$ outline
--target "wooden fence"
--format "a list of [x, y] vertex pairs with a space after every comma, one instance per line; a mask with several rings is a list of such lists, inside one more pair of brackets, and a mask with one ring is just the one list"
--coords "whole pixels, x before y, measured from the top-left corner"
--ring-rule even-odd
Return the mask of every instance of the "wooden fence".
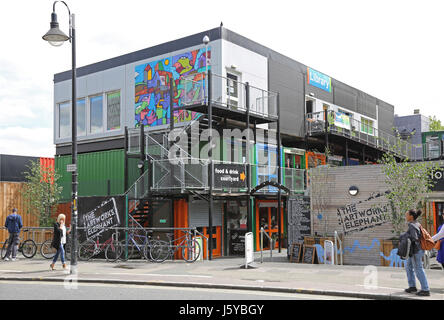
[[[4, 227], [5, 220], [8, 215], [12, 213], [12, 208], [17, 208], [23, 222], [23, 226], [28, 227], [39, 227], [38, 217], [34, 214], [28, 211], [25, 204], [25, 200], [23, 196], [23, 190], [25, 183], [23, 182], [0, 182], [0, 226]], [[57, 211], [54, 215], [54, 221], [59, 213], [64, 213], [66, 216], [66, 222], [69, 227], [71, 214], [70, 203], [63, 203], [58, 205]], [[0, 227], [0, 243], [3, 243], [8, 237], [8, 233], [6, 229]]]

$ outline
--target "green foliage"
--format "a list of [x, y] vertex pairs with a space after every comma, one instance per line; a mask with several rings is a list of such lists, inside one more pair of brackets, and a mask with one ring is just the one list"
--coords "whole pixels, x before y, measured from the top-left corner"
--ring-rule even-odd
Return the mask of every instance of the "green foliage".
[[52, 225], [52, 221], [51, 216], [55, 211], [63, 188], [56, 183], [61, 176], [52, 168], [45, 167], [40, 165], [40, 161], [38, 160], [32, 162], [28, 167], [28, 171], [24, 173], [27, 182], [24, 187], [23, 194], [27, 208], [27, 212], [36, 215], [38, 218], [40, 227], [47, 227]]
[[399, 140], [396, 145], [392, 146], [392, 151], [385, 154], [378, 162], [382, 165], [382, 169], [385, 175], [385, 180], [390, 192], [386, 195], [392, 207], [392, 212], [390, 216], [390, 220], [393, 226], [393, 231], [398, 237], [405, 229], [405, 212], [411, 209], [423, 208], [423, 202], [433, 186], [432, 178], [432, 172], [439, 167], [431, 162], [410, 162], [408, 158], [399, 159], [397, 155], [405, 146], [403, 141]]
[[434, 117], [429, 117], [430, 123], [429, 127], [429, 131], [442, 131], [444, 130], [444, 126], [442, 126], [441, 121], [436, 118], [436, 116], [432, 116]]

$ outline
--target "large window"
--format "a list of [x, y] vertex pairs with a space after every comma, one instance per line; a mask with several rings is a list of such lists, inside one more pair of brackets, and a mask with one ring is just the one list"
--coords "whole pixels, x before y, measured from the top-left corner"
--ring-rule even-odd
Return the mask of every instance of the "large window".
[[117, 92], [107, 93], [106, 97], [107, 105], [107, 130], [111, 130], [120, 129], [120, 91]]
[[70, 102], [65, 102], [67, 103], [63, 103], [59, 104], [59, 138], [67, 138], [71, 136], [70, 114]]
[[[76, 108], [77, 120], [77, 137], [86, 136], [93, 134], [98, 134], [110, 131], [121, 129], [121, 95], [120, 91], [109, 91], [109, 92], [97, 94], [78, 99]], [[72, 121], [71, 116], [71, 101], [57, 104], [58, 122], [58, 138], [71, 138], [71, 125]]]
[[84, 98], [77, 100], [76, 112], [77, 114], [77, 136], [85, 136], [86, 134], [86, 99]]
[[374, 122], [371, 120], [364, 118], [361, 117], [361, 132], [365, 133], [369, 135], [374, 135]]
[[89, 101], [90, 103], [90, 133], [95, 134], [93, 133], [98, 133], [103, 132], [103, 96], [102, 95], [98, 96], [90, 97]]

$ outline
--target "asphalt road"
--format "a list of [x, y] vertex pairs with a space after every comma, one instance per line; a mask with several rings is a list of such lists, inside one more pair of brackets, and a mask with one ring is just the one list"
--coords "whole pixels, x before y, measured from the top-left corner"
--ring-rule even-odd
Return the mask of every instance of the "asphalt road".
[[279, 293], [252, 291], [192, 288], [132, 285], [102, 284], [85, 283], [69, 284], [66, 285], [62, 282], [53, 282], [31, 281], [27, 282], [19, 281], [0, 281], [0, 300], [101, 300], [188, 300], [186, 301], [194, 300], [198, 301], [207, 300], [228, 300], [232, 301], [239, 300], [347, 300], [357, 300], [350, 298], [320, 295]]

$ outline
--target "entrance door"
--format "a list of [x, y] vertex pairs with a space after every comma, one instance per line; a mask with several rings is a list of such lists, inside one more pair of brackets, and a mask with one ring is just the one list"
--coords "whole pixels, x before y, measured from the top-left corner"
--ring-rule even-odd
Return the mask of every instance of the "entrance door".
[[[258, 250], [260, 250], [260, 241], [261, 235], [260, 231], [263, 226], [265, 232], [272, 240], [273, 238], [275, 244], [274, 248], [279, 248], [278, 235], [278, 214], [277, 201], [258, 201], [256, 208], [256, 242]], [[270, 242], [267, 236], [263, 235], [263, 246], [264, 250], [270, 250]], [[281, 207], [281, 241], [283, 238], [283, 204]]]
[[[222, 245], [221, 232], [221, 226], [216, 226], [218, 227], [213, 227], [212, 237], [211, 242], [212, 240], [212, 256], [213, 258], [222, 256], [222, 250], [221, 243]], [[207, 239], [208, 237], [208, 242], [210, 241], [209, 236], [209, 232], [208, 227], [204, 227], [202, 228], [197, 228], [197, 230], [203, 234]], [[203, 250], [203, 258], [206, 259], [207, 257], [207, 245], [206, 240], [203, 240], [203, 245], [201, 249]]]

